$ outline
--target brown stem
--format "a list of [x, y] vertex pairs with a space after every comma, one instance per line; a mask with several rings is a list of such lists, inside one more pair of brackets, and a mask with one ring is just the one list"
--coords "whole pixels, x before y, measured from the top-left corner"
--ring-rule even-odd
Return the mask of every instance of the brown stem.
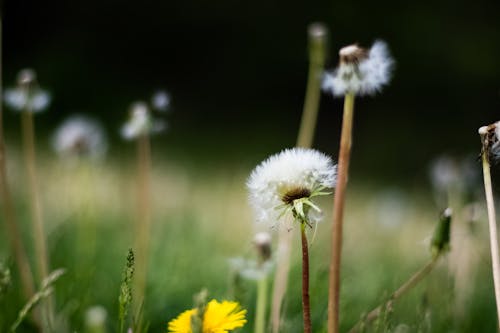
[[399, 298], [404, 294], [410, 290], [426, 277], [433, 269], [436, 265], [437, 261], [440, 256], [436, 255], [424, 266], [420, 270], [415, 273], [401, 286], [397, 290], [393, 292], [389, 298], [389, 300], [381, 304], [372, 310], [359, 322], [354, 325], [349, 331], [349, 333], [355, 333], [359, 332], [363, 324], [368, 323], [374, 320], [379, 316], [383, 309], [391, 306], [393, 302]]
[[305, 230], [306, 225], [303, 222], [301, 225], [301, 232], [302, 254], [302, 299], [303, 313], [304, 329], [304, 333], [311, 333], [312, 329], [311, 320], [310, 299], [309, 294], [309, 260], [308, 245], [307, 238]]
[[328, 314], [328, 333], [339, 333], [339, 305], [340, 283], [340, 272], [342, 244], [343, 214], [348, 175], [352, 136], [352, 126], [354, 107], [354, 95], [350, 93], [345, 95], [344, 106], [344, 111], [338, 163], [338, 171], [337, 182], [334, 199], [332, 237], [331, 259], [330, 266], [329, 289]]

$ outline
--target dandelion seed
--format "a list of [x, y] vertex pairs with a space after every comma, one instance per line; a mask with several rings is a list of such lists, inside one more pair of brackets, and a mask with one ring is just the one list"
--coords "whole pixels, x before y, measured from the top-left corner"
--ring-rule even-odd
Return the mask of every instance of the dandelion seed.
[[158, 91], [152, 96], [151, 103], [152, 107], [156, 110], [161, 112], [165, 112], [169, 109], [171, 101], [170, 95], [167, 92], [163, 91]]
[[8, 106], [14, 110], [22, 112], [30, 112], [37, 113], [45, 110], [49, 105], [51, 101], [51, 97], [49, 93], [38, 86], [36, 79], [36, 73], [30, 69], [24, 69], [18, 73], [18, 87], [7, 89], [4, 93], [4, 100], [7, 106]]
[[65, 121], [56, 131], [52, 139], [52, 144], [54, 149], [61, 157], [68, 158], [72, 158], [87, 157], [93, 160], [99, 160], [104, 156], [107, 150], [107, 140], [103, 129], [97, 121], [83, 116], [72, 116]]
[[285, 150], [268, 158], [253, 170], [247, 182], [247, 186], [249, 190], [249, 200], [255, 212], [257, 220], [275, 224], [283, 214], [290, 210], [296, 218], [304, 218], [311, 222], [318, 222], [320, 210], [310, 199], [316, 196], [327, 194], [321, 190], [334, 187], [336, 180], [336, 167], [331, 159], [323, 153], [311, 149], [296, 148]]
[[356, 95], [372, 95], [381, 90], [383, 86], [388, 84], [394, 64], [394, 62], [389, 53], [387, 45], [384, 41], [377, 40], [369, 50], [363, 49], [355, 44], [344, 47], [339, 51], [340, 61], [338, 67], [332, 72], [325, 75], [323, 82], [323, 89], [330, 92], [335, 96], [343, 96], [348, 93], [352, 93]]
[[[225, 333], [244, 326], [247, 321], [245, 318], [246, 310], [241, 310], [238, 302], [225, 301], [219, 302], [216, 300], [211, 300], [206, 306], [203, 316], [202, 331], [201, 333]], [[197, 314], [198, 309], [197, 308], [185, 311], [176, 318], [169, 322], [168, 327], [168, 333], [192, 333], [191, 322], [192, 317]]]

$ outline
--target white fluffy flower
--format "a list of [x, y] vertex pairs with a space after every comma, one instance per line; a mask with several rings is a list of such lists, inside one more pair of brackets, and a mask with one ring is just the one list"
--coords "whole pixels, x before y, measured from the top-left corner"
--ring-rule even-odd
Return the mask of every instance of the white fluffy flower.
[[86, 117], [78, 115], [68, 118], [56, 131], [52, 139], [52, 143], [55, 151], [62, 156], [70, 158], [85, 156], [95, 160], [102, 158], [105, 154], [107, 150], [107, 140], [103, 129], [97, 121]]
[[36, 73], [31, 69], [24, 69], [19, 72], [17, 80], [18, 86], [12, 89], [7, 89], [4, 93], [4, 101], [9, 107], [17, 111], [33, 112], [34, 113], [40, 112], [46, 109], [49, 105], [51, 101], [51, 97], [49, 93], [38, 86], [36, 82]]
[[231, 270], [243, 278], [248, 280], [257, 281], [268, 276], [272, 271], [274, 266], [273, 262], [269, 260], [262, 263], [260, 263], [254, 260], [246, 259], [239, 257], [235, 257], [228, 260]]
[[154, 109], [163, 112], [167, 111], [169, 108], [171, 100], [170, 96], [167, 92], [163, 91], [158, 91], [152, 96], [151, 100], [151, 104]]
[[[276, 223], [283, 212], [280, 208], [300, 209], [294, 213], [304, 216], [310, 224], [318, 219], [316, 213], [320, 213], [319, 207], [311, 206], [312, 202], [308, 201], [309, 208], [304, 208], [303, 213], [301, 199], [308, 199], [315, 196], [326, 194], [322, 189], [334, 187], [336, 182], [336, 167], [330, 157], [313, 149], [294, 148], [285, 150], [268, 158], [254, 169], [247, 182], [250, 203], [255, 212], [258, 221]], [[301, 206], [296, 206], [297, 202]]]
[[165, 130], [167, 125], [164, 121], [160, 120], [154, 119], [146, 103], [142, 102], [135, 102], [132, 106], [129, 120], [123, 125], [121, 132], [122, 136], [126, 139], [131, 140], [135, 139], [144, 134], [152, 134], [161, 132]]
[[339, 66], [331, 73], [326, 74], [323, 81], [323, 89], [329, 91], [336, 96], [342, 96], [348, 93], [353, 93], [357, 95], [371, 95], [381, 90], [383, 86], [389, 83], [394, 62], [389, 53], [387, 45], [384, 41], [377, 40], [368, 51], [355, 45], [346, 46], [339, 51], [340, 61]]

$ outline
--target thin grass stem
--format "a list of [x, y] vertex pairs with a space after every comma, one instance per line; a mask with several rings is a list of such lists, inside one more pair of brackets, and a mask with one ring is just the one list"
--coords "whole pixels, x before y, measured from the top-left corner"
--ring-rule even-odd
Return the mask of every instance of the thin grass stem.
[[377, 318], [383, 311], [392, 305], [392, 303], [398, 299], [416, 286], [420, 282], [433, 270], [437, 263], [440, 255], [436, 255], [419, 270], [413, 274], [410, 278], [395, 291], [391, 295], [388, 300], [379, 305], [372, 310], [357, 323], [347, 332], [351, 333], [355, 333], [360, 332], [362, 327], [366, 324], [371, 322]]
[[352, 138], [352, 129], [355, 95], [351, 93], [345, 94], [342, 129], [338, 162], [338, 169], [337, 182], [334, 199], [333, 215], [332, 240], [330, 269], [329, 284], [328, 317], [328, 333], [339, 333], [339, 313], [340, 281], [341, 256], [342, 246], [343, 214], [349, 167]]

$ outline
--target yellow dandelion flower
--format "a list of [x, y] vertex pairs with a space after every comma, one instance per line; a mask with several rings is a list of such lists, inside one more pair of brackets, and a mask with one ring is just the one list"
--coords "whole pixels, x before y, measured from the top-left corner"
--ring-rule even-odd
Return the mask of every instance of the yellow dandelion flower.
[[[203, 319], [203, 333], [226, 333], [237, 328], [243, 327], [247, 321], [245, 318], [246, 310], [240, 310], [238, 302], [224, 301], [220, 303], [216, 300], [212, 300], [207, 304]], [[176, 318], [169, 322], [168, 327], [168, 333], [192, 333], [191, 324], [191, 317], [196, 314], [197, 309], [192, 309], [183, 312]]]

